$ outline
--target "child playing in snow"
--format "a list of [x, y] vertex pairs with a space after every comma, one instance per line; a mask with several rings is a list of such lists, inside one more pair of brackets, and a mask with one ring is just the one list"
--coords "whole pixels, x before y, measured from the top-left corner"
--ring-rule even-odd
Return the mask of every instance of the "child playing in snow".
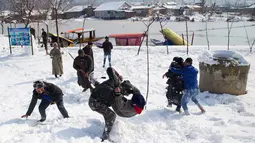
[[204, 108], [200, 105], [196, 97], [199, 93], [198, 83], [197, 78], [198, 70], [193, 66], [192, 65], [192, 61], [194, 61], [190, 58], [187, 58], [184, 63], [184, 68], [179, 69], [171, 67], [170, 66], [170, 70], [174, 73], [181, 74], [183, 75], [184, 83], [184, 94], [182, 98], [181, 103], [183, 109], [185, 113], [185, 115], [190, 115], [188, 111], [187, 103], [191, 100], [190, 99], [198, 106], [202, 113], [206, 113], [205, 112]]

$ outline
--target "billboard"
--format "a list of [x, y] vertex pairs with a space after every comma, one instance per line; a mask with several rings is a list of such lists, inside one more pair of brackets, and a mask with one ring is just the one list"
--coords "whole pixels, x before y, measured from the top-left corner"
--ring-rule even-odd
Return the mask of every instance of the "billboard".
[[30, 28], [9, 28], [10, 44], [12, 46], [29, 46], [31, 45], [30, 34]]

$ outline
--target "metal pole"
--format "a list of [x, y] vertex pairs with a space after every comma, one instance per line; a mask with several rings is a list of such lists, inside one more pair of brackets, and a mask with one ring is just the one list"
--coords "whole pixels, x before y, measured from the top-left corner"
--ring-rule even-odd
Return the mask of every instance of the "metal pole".
[[11, 44], [10, 35], [9, 29], [10, 29], [8, 26], [8, 34], [9, 42], [10, 54], [12, 54]]
[[[33, 55], [34, 55], [33, 46], [32, 34], [30, 33], [31, 46], [32, 54]], [[30, 26], [30, 28], [31, 28], [31, 27]], [[30, 29], [29, 30], [30, 32]]]
[[188, 48], [189, 48], [188, 41], [188, 30], [187, 19], [186, 22], [186, 30], [187, 40], [187, 44], [186, 42], [187, 46], [187, 54], [188, 56], [188, 51], [189, 53]]

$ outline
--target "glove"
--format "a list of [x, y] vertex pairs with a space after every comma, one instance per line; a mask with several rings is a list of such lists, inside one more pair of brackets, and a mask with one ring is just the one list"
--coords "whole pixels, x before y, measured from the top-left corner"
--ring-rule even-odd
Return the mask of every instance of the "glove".
[[116, 87], [114, 91], [115, 95], [116, 96], [117, 96], [121, 95], [121, 91], [119, 87], [117, 87], [117, 89]]
[[22, 115], [21, 118], [28, 118], [29, 115]]
[[165, 74], [162, 76], [163, 80], [166, 75]]

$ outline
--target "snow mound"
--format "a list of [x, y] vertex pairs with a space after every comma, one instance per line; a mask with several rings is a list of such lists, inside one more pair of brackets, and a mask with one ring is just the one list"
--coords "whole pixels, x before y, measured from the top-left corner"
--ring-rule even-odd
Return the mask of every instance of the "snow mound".
[[207, 51], [202, 54], [198, 57], [198, 61], [201, 63], [203, 63], [211, 65], [216, 65], [220, 64], [219, 60], [225, 61], [224, 62], [227, 67], [229, 64], [229, 62], [234, 63], [234, 65], [242, 66], [249, 65], [249, 64], [245, 58], [244, 57], [244, 56], [239, 53], [234, 51], [224, 50], [218, 50], [214, 51]]

